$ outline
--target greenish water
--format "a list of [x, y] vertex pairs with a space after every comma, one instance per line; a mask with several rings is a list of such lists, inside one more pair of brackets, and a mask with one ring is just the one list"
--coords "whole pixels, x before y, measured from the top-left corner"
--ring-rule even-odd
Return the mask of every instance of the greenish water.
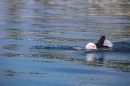
[[[1, 31], [0, 38], [0, 86], [43, 86], [81, 86], [130, 86], [130, 8], [130, 1], [128, 0], [78, 0], [16, 0], [0, 0], [0, 33]], [[88, 42], [92, 42], [96, 43], [102, 35], [105, 35], [114, 45], [112, 50], [86, 51], [84, 48]]]

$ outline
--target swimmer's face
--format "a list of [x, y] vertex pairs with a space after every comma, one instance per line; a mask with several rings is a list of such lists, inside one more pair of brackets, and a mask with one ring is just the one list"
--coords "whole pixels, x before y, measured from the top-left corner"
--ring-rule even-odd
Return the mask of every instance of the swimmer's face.
[[88, 49], [97, 49], [96, 45], [93, 43], [88, 43], [85, 48]]

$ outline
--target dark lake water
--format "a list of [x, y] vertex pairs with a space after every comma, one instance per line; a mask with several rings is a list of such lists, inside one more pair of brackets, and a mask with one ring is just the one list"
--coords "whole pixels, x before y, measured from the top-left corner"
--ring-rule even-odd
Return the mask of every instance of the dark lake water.
[[[0, 86], [130, 86], [130, 0], [0, 0]], [[84, 48], [88, 42], [92, 42], [96, 43], [101, 35], [105, 35], [114, 45], [112, 50], [92, 51], [86, 51]]]

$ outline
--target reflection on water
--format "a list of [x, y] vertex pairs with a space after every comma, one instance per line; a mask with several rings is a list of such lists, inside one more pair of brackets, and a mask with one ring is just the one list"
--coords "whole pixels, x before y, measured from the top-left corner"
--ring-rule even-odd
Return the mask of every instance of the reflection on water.
[[87, 54], [86, 59], [89, 64], [94, 65], [103, 65], [104, 61], [104, 56], [98, 56], [98, 58], [96, 54], [96, 56], [93, 54]]
[[[130, 41], [130, 1], [128, 0], [80, 0], [0, 0], [0, 33], [0, 74], [1, 78], [0, 85], [4, 86], [24, 84], [24, 86], [29, 85], [35, 85], [38, 81], [38, 85], [43, 85], [52, 86], [51, 80], [53, 83], [53, 85], [69, 86], [83, 85], [102, 85], [125, 86], [129, 85], [130, 60], [129, 58], [130, 54], [130, 47], [129, 49]], [[112, 41], [114, 45], [114, 49], [110, 51], [96, 51], [84, 52], [84, 46], [89, 42], [97, 42], [101, 35], [105, 35], [108, 39]], [[29, 81], [31, 83], [24, 83]], [[104, 80], [104, 75], [105, 77], [106, 80]]]
[[120, 60], [114, 60], [110, 59], [108, 60], [104, 60], [105, 58], [106, 57], [102, 54], [91, 53], [86, 55], [87, 65], [96, 66], [104, 66], [108, 68], [112, 68], [116, 70], [126, 72], [130, 72], [130, 67], [129, 69], [130, 63], [130, 61]]

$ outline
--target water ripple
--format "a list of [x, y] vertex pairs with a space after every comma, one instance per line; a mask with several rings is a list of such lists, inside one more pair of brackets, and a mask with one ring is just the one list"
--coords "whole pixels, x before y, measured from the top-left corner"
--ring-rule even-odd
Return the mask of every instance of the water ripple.
[[[54, 85], [68, 86], [69, 82], [69, 86], [76, 85], [103, 85], [124, 86], [124, 85], [128, 86], [129, 82], [129, 78], [130, 66], [130, 60], [129, 56], [130, 52], [130, 41], [130, 4], [129, 0], [81, 0], [33, 0], [1, 0], [0, 7], [1, 5], [0, 12], [0, 48], [0, 76], [2, 76], [0, 80], [1, 85], [5, 86], [13, 85], [23, 85], [27, 86], [31, 84], [35, 86], [35, 82], [39, 82], [36, 85], [43, 85], [52, 86], [51, 81], [52, 81]], [[111, 40], [114, 45], [112, 50], [106, 50], [88, 51], [83, 48], [88, 42], [92, 42], [96, 43], [99, 39], [101, 35], [106, 35], [107, 39]], [[104, 74], [106, 79], [104, 81]], [[29, 83], [23, 83], [26, 82], [31, 82]], [[15, 80], [10, 80], [13, 78]]]

